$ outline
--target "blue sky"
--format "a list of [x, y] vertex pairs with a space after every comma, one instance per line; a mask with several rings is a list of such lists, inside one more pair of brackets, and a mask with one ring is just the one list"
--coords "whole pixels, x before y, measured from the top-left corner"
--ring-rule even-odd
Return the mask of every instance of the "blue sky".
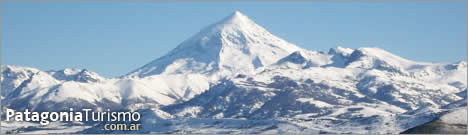
[[299, 46], [311, 50], [326, 51], [332, 47], [340, 46], [352, 48], [367, 47], [378, 47], [405, 58], [416, 61], [433, 62], [449, 62], [466, 61], [467, 51], [467, 5], [466, 1], [452, 2], [275, 2], [9, 2], [1, 1], [1, 64], [35, 67], [44, 70], [71, 68], [84, 68], [98, 73], [106, 77], [113, 77], [123, 75], [165, 54], [186, 39], [195, 34], [202, 28], [216, 22], [237, 10], [245, 14], [275, 35]]

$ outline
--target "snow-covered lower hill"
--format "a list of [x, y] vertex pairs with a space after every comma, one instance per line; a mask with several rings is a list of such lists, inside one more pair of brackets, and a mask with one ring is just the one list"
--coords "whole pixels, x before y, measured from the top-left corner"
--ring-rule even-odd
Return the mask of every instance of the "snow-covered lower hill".
[[454, 109], [454, 111], [450, 112], [447, 113], [438, 118], [426, 123], [407, 130], [401, 133], [406, 134], [416, 134], [414, 133], [423, 134], [421, 133], [428, 134], [466, 134], [467, 132], [467, 109], [466, 107], [458, 109]]

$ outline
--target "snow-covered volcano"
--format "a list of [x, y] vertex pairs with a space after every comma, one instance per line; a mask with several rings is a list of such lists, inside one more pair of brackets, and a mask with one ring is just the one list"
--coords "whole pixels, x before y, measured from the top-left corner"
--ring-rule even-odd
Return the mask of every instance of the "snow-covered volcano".
[[[445, 113], [462, 108], [466, 108], [467, 86], [467, 63], [463, 61], [455, 63], [438, 63], [416, 62], [403, 58], [379, 48], [358, 48], [354, 49], [341, 47], [332, 48], [327, 52], [313, 51], [300, 48], [273, 35], [240, 12], [236, 12], [218, 22], [205, 28], [189, 39], [183, 42], [167, 54], [119, 78], [103, 78], [96, 73], [80, 69], [69, 69], [44, 72], [34, 68], [2, 65], [2, 109], [9, 108], [17, 110], [30, 109], [36, 111], [59, 111], [66, 110], [70, 107], [77, 109], [84, 108], [122, 110], [134, 110], [142, 113], [142, 130], [131, 133], [323, 133], [398, 133], [432, 120]], [[32, 123], [2, 122], [2, 129], [12, 132], [27, 131], [23, 126], [31, 126], [36, 131], [57, 133], [56, 127], [41, 127]], [[102, 124], [86, 124], [71, 126], [77, 133], [102, 133]], [[108, 133], [129, 133], [122, 131], [104, 131]], [[70, 128], [69, 125], [57, 123], [63, 128]]]
[[166, 55], [159, 58], [151, 62], [129, 74], [129, 76], [134, 76], [143, 77], [158, 74], [179, 74], [194, 73], [211, 74], [217, 72], [222, 72], [228, 75], [235, 73], [253, 73], [256, 68], [270, 65], [279, 59], [284, 57], [295, 51], [300, 50], [300, 48], [277, 37], [272, 34], [241, 13], [237, 11], [231, 15], [223, 19], [219, 22], [211, 25], [203, 29], [198, 33], [189, 39], [180, 44]]

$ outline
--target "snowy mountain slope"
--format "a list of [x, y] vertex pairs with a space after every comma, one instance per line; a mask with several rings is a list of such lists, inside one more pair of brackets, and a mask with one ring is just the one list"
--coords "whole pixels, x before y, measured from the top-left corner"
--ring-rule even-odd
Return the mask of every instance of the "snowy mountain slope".
[[20, 86], [22, 83], [23, 82], [30, 79], [32, 74], [33, 74], [39, 71], [38, 69], [21, 67], [15, 66], [3, 66], [2, 64], [1, 69], [2, 73], [1, 78], [1, 82], [2, 92], [1, 90], [2, 95], [0, 96], [4, 97], [5, 96], [12, 91]]
[[342, 46], [338, 46], [334, 48], [332, 48], [330, 49], [328, 53], [328, 54], [332, 56], [331, 59], [334, 62], [328, 65], [325, 65], [325, 66], [340, 67], [344, 68], [347, 61], [348, 61], [349, 57], [354, 51], [354, 49], [341, 47]]
[[[206, 92], [184, 103], [163, 107], [164, 110], [179, 117], [212, 118], [259, 119], [283, 119], [303, 126], [308, 129], [319, 129], [337, 133], [345, 133], [349, 132], [358, 133], [393, 133], [403, 131], [411, 126], [407, 120], [411, 120], [416, 124], [421, 124], [434, 118], [432, 114], [437, 114], [442, 106], [464, 99], [456, 94], [463, 90], [447, 84], [432, 84], [401, 75], [396, 75], [385, 70], [366, 70], [357, 68], [352, 70], [332, 67], [323, 68], [319, 67], [311, 67], [304, 69], [286, 69], [280, 68], [263, 72], [256, 75], [235, 78], [213, 87]], [[409, 117], [405, 113], [424, 108], [435, 108], [415, 117]], [[323, 123], [328, 123], [326, 127]]]
[[90, 82], [96, 82], [104, 80], [104, 78], [100, 76], [96, 73], [94, 72], [90, 72], [85, 69], [63, 69], [65, 70], [53, 71], [46, 71], [50, 74], [55, 78], [58, 80], [67, 81]]
[[467, 115], [464, 114], [467, 114], [467, 108], [461, 108], [447, 114], [443, 115], [440, 119], [442, 121], [449, 124], [467, 124]]
[[[200, 75], [163, 75], [134, 79], [130, 78], [116, 79], [104, 79], [91, 72], [80, 70], [67, 76], [56, 72], [45, 72], [33, 69], [34, 73], [22, 70], [30, 68], [5, 66], [9, 69], [3, 71], [4, 77], [2, 83], [9, 87], [2, 87], [2, 94], [5, 94], [2, 104], [10, 108], [21, 110], [27, 108], [35, 110], [45, 110], [52, 111], [67, 110], [70, 106], [76, 109], [81, 108], [92, 108], [97, 109], [101, 108], [128, 109], [149, 108], [171, 104], [179, 100], [183, 101], [185, 99], [202, 91], [209, 88], [208, 79]], [[98, 76], [95, 78], [91, 78], [94, 76], [81, 76], [82, 74]], [[15, 78], [11, 76], [18, 74]], [[29, 76], [24, 75], [28, 73]], [[56, 76], [58, 74], [63, 76]]]
[[[327, 52], [313, 51], [302, 49], [273, 35], [238, 11], [230, 16], [202, 30], [167, 54], [120, 78], [104, 78], [93, 72], [79, 69], [68, 69], [44, 72], [33, 68], [10, 66], [2, 66], [2, 107], [20, 110], [27, 108], [39, 111], [55, 111], [66, 110], [70, 107], [77, 109], [84, 108], [122, 110], [135, 110], [143, 113], [141, 122], [147, 125], [140, 133], [364, 133], [397, 133], [435, 119], [444, 112], [466, 106], [467, 76], [467, 62], [449, 63], [433, 63], [417, 62], [405, 59], [379, 48], [359, 48], [355, 49], [340, 47], [332, 48]], [[83, 124], [78, 133], [89, 133], [102, 132], [102, 122], [95, 125]], [[19, 123], [10, 123], [8, 129], [15, 130], [14, 125]], [[104, 133], [128, 133], [107, 131]]]
[[262, 27], [258, 25], [240, 12], [235, 12], [230, 16], [202, 30], [191, 38], [185, 41], [179, 45], [173, 50], [166, 55], [151, 62], [129, 74], [128, 76], [133, 76], [142, 77], [159, 74], [175, 74], [192, 73], [211, 74], [216, 72], [220, 72], [224, 75], [231, 75], [237, 73], [252, 73], [256, 68], [266, 66], [274, 63], [281, 58], [288, 55], [293, 52], [301, 49], [296, 46], [285, 41], [273, 35]]
[[465, 107], [454, 109], [453, 111], [445, 113], [441, 116], [431, 121], [415, 127], [402, 132], [404, 134], [466, 134], [467, 132], [467, 110], [466, 105]]
[[317, 67], [326, 65], [332, 63], [332, 55], [329, 55], [323, 52], [312, 51], [304, 50], [300, 50], [302, 51], [298, 51], [294, 52], [287, 56], [279, 60], [272, 66], [279, 66], [283, 68], [302, 68]]
[[[50, 109], [54, 110], [61, 109], [59, 106], [66, 109], [67, 102], [78, 105], [79, 106], [89, 104], [90, 100], [95, 99], [95, 92], [79, 86], [84, 86], [93, 85], [95, 81], [104, 79], [93, 72], [89, 72], [85, 70], [74, 70], [80, 72], [73, 72], [69, 74], [68, 78], [62, 74], [62, 76], [56, 76], [60, 73], [54, 72], [44, 72], [37, 69], [13, 66], [7, 66], [2, 66], [2, 79], [2, 84], [9, 84], [14, 87], [6, 87], [2, 86], [2, 94], [4, 94], [4, 98], [2, 101], [2, 105], [13, 109], [36, 109], [40, 108], [45, 110]], [[73, 103], [82, 100], [86, 100], [89, 102], [77, 103]], [[10, 78], [22, 78], [11, 81]], [[26, 77], [24, 73], [28, 73]], [[78, 89], [72, 87], [80, 87]], [[51, 102], [55, 104], [47, 104]], [[61, 70], [66, 71], [68, 70]]]
[[346, 67], [357, 68], [357, 67], [362, 68], [379, 68], [374, 66], [389, 66], [402, 68], [404, 69], [417, 68], [418, 65], [428, 65], [428, 63], [414, 62], [400, 57], [378, 48], [360, 48], [352, 52], [350, 58], [351, 59], [347, 62]]
[[[2, 65], [1, 68], [2, 74], [1, 78], [2, 84], [2, 97], [7, 95], [14, 90], [19, 88], [24, 87], [29, 83], [34, 80], [40, 80], [47, 81], [50, 83], [44, 82], [38, 86], [49, 86], [65, 81], [89, 82], [94, 82], [103, 80], [105, 79], [94, 72], [90, 72], [85, 69], [66, 69], [58, 71], [52, 71], [44, 72], [34, 68], [14, 66], [8, 65]], [[31, 85], [30, 90], [32, 86]]]

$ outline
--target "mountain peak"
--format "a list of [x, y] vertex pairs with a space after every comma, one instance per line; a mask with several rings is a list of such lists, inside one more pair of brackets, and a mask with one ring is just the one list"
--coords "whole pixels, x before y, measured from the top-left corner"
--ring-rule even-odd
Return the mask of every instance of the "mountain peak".
[[230, 15], [220, 21], [202, 29], [200, 32], [180, 44], [166, 55], [155, 60], [136, 70], [129, 74], [129, 76], [137, 76], [141, 77], [159, 74], [174, 74], [197, 73], [212, 73], [220, 71], [228, 73], [248, 72], [253, 72], [256, 68], [269, 65], [290, 54], [301, 49], [293, 44], [287, 42], [272, 34], [261, 26], [257, 24], [239, 11], [235, 11]]
[[307, 60], [300, 51], [296, 51], [292, 53], [284, 58], [281, 59], [276, 63], [280, 64], [286, 62], [291, 62], [295, 64], [301, 64], [306, 62]]
[[231, 18], [244, 19], [248, 19], [248, 17], [240, 12], [241, 11], [235, 11], [228, 17]]
[[331, 55], [338, 54], [339, 54], [343, 56], [349, 56], [352, 52], [353, 54], [354, 49], [342, 47], [343, 46], [338, 46], [334, 48], [330, 48], [329, 52], [327, 53], [329, 54], [333, 54]]
[[214, 24], [209, 27], [205, 28], [205, 31], [208, 31], [202, 33], [209, 33], [228, 32], [232, 32], [239, 31], [246, 32], [248, 31], [254, 33], [262, 33], [266, 32], [266, 30], [257, 24], [247, 16], [238, 11], [235, 11], [230, 15], [224, 18], [218, 22]]
[[234, 10], [233, 15], [244, 15], [239, 11], [235, 11]]
[[230, 16], [229, 16], [223, 19], [220, 23], [225, 24], [239, 24], [251, 22], [253, 21], [251, 20], [245, 15], [238, 11], [233, 12]]
[[94, 72], [91, 72], [85, 69], [75, 69], [65, 68], [67, 69], [59, 70], [55, 70], [57, 71], [51, 70], [53, 71], [47, 71], [47, 73], [48, 73], [54, 77], [55, 79], [65, 81], [69, 81], [88, 82], [95, 82], [100, 81], [105, 79]]

